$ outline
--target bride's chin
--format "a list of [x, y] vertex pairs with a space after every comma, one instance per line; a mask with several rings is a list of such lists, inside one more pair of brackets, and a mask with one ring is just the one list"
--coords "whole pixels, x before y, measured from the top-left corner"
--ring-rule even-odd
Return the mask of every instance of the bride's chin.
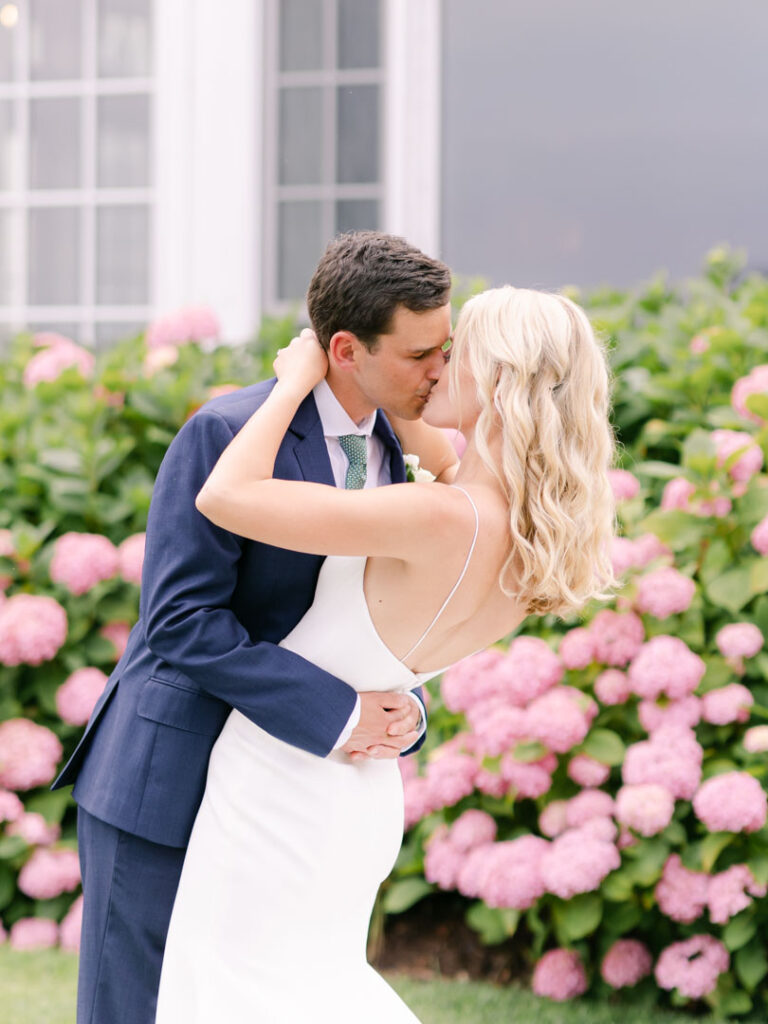
[[421, 417], [424, 423], [430, 426], [438, 428], [447, 428], [458, 429], [458, 422], [456, 418], [449, 409], [442, 408], [431, 400], [425, 407]]

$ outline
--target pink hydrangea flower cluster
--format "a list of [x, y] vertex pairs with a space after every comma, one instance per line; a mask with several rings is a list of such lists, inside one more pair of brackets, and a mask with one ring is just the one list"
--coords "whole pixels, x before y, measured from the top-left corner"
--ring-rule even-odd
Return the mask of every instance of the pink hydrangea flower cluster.
[[732, 683], [706, 693], [701, 700], [701, 715], [703, 720], [713, 724], [722, 725], [737, 722], [746, 722], [750, 716], [750, 710], [754, 702], [754, 697], [748, 688], [738, 683]]
[[594, 692], [602, 704], [612, 706], [625, 703], [631, 694], [629, 680], [626, 674], [618, 669], [607, 669], [598, 675], [594, 683]]
[[526, 710], [527, 731], [531, 738], [538, 740], [550, 750], [559, 753], [565, 753], [584, 740], [589, 730], [592, 713], [588, 705], [580, 706], [580, 700], [571, 693], [569, 688], [559, 686], [531, 702]]
[[684, 868], [679, 854], [671, 854], [665, 863], [661, 878], [656, 886], [655, 895], [661, 912], [671, 919], [683, 923], [690, 923], [701, 915], [707, 902], [709, 877], [704, 873]]
[[519, 740], [527, 736], [527, 720], [525, 709], [515, 706], [490, 701], [476, 706], [468, 712], [467, 719], [477, 739], [477, 752], [483, 757], [496, 757], [507, 751]]
[[716, 924], [725, 924], [730, 918], [750, 905], [753, 897], [763, 898], [768, 890], [765, 885], [758, 883], [748, 866], [744, 864], [734, 865], [723, 871], [710, 876], [702, 872], [690, 870], [683, 866], [679, 855], [675, 854], [668, 858], [655, 891], [659, 908], [665, 915], [678, 922], [688, 924], [695, 920], [708, 908], [711, 921]]
[[712, 777], [703, 782], [693, 797], [693, 812], [711, 832], [756, 832], [765, 825], [768, 812], [768, 803], [765, 792], [760, 783], [754, 776], [742, 771], [730, 771]]
[[46, 846], [58, 840], [61, 834], [61, 828], [57, 823], [49, 824], [43, 816], [36, 812], [26, 812], [8, 825], [6, 831], [7, 835], [18, 835], [30, 846]]
[[209, 307], [199, 306], [182, 309], [157, 319], [148, 326], [146, 333], [146, 344], [149, 349], [167, 346], [177, 346], [192, 342], [218, 338], [220, 333], [220, 323], [215, 313]]
[[140, 585], [144, 558], [146, 538], [146, 533], [139, 533], [129, 537], [118, 546], [119, 568], [120, 575], [127, 582]]
[[608, 475], [611, 488], [616, 501], [631, 499], [638, 495], [640, 488], [639, 480], [629, 471], [621, 469], [613, 469], [608, 471]]
[[760, 753], [768, 751], [768, 725], [759, 725], [751, 728], [745, 731], [742, 741], [744, 748], [751, 753]]
[[544, 694], [562, 680], [564, 670], [561, 661], [543, 640], [535, 637], [519, 636], [511, 642], [505, 659], [500, 667], [500, 677], [503, 684], [502, 694], [507, 701], [521, 706]]
[[562, 637], [559, 647], [559, 656], [567, 669], [581, 669], [590, 665], [595, 658], [595, 646], [593, 636], [588, 629], [581, 627], [572, 629]]
[[614, 989], [633, 986], [651, 973], [652, 965], [652, 957], [646, 945], [638, 940], [628, 939], [619, 939], [612, 945], [603, 958], [600, 969], [603, 980]]
[[441, 694], [446, 707], [454, 713], [466, 713], [477, 706], [492, 700], [500, 700], [502, 696], [496, 674], [496, 670], [504, 658], [504, 654], [499, 648], [489, 648], [462, 660], [452, 666], [444, 673], [441, 683]]
[[455, 820], [450, 829], [449, 834], [450, 840], [457, 849], [465, 853], [480, 845], [493, 842], [496, 838], [497, 828], [495, 819], [488, 813], [475, 809], [471, 809], [466, 811]]
[[27, 389], [33, 389], [40, 381], [52, 381], [57, 379], [65, 369], [75, 366], [83, 377], [88, 377], [92, 374], [94, 366], [94, 355], [66, 337], [52, 333], [42, 333], [35, 336], [33, 344], [43, 349], [30, 358], [25, 367], [23, 374], [23, 383]]
[[539, 828], [543, 835], [552, 838], [563, 832], [568, 826], [567, 817], [568, 801], [564, 800], [553, 800], [542, 809], [539, 816]]
[[647, 533], [633, 539], [625, 537], [613, 537], [610, 546], [610, 555], [615, 575], [620, 576], [631, 569], [641, 569], [660, 558], [673, 559], [673, 553], [655, 534]]
[[712, 432], [711, 436], [716, 448], [717, 466], [723, 466], [732, 456], [741, 451], [741, 455], [728, 469], [729, 476], [736, 482], [745, 483], [763, 467], [763, 454], [761, 449], [749, 433], [724, 429], [720, 429]]
[[594, 618], [588, 628], [594, 639], [595, 645], [595, 659], [598, 663], [612, 667], [624, 667], [632, 660], [641, 648], [646, 634], [641, 619], [632, 612], [617, 612], [610, 609], [602, 609]]
[[545, 839], [531, 835], [524, 835], [514, 840], [479, 845], [468, 853], [458, 871], [456, 888], [468, 898], [480, 898], [490, 907], [501, 908], [528, 909], [545, 891], [540, 869], [541, 855], [549, 847]]
[[566, 825], [570, 828], [577, 828], [596, 818], [609, 818], [614, 814], [615, 808], [613, 799], [607, 792], [594, 788], [586, 788], [565, 802], [566, 807], [565, 814]]
[[620, 823], [646, 837], [655, 835], [664, 830], [671, 821], [675, 805], [674, 797], [666, 787], [658, 784], [639, 784], [620, 787], [616, 797], [616, 816]]
[[662, 695], [658, 700], [643, 700], [638, 703], [638, 717], [643, 728], [649, 733], [668, 725], [679, 726], [688, 729], [694, 728], [701, 719], [701, 702], [699, 698], [692, 694], [675, 700], [670, 700]]
[[126, 648], [131, 628], [130, 623], [122, 621], [116, 621], [105, 625], [99, 630], [100, 634], [114, 645], [117, 661], [121, 658]]
[[706, 663], [679, 638], [666, 635], [657, 635], [646, 642], [633, 659], [629, 669], [629, 681], [632, 689], [638, 696], [654, 700], [663, 694], [672, 699], [681, 698], [693, 692], [701, 681], [706, 670]]
[[167, 369], [178, 361], [179, 355], [179, 348], [175, 345], [166, 344], [151, 348], [149, 348], [142, 364], [142, 371], [145, 377], [151, 378], [163, 369]]
[[568, 829], [553, 840], [541, 857], [540, 871], [546, 890], [565, 900], [577, 894], [596, 890], [608, 874], [620, 866], [620, 855], [614, 843], [595, 834], [592, 829], [585, 827]]
[[8, 598], [0, 607], [0, 663], [10, 667], [21, 664], [38, 665], [53, 658], [65, 642], [68, 628], [66, 612], [56, 600], [50, 597], [21, 593]]
[[743, 658], [752, 658], [763, 648], [764, 639], [761, 630], [755, 625], [751, 623], [731, 623], [721, 628], [716, 635], [715, 640], [719, 650], [739, 675], [743, 674], [744, 670]]
[[15, 822], [25, 813], [23, 803], [15, 793], [5, 790], [0, 789], [0, 823], [5, 822]]
[[710, 917], [713, 923], [724, 924], [733, 916], [750, 905], [752, 901], [751, 896], [763, 898], [768, 890], [766, 885], [758, 883], [748, 866], [744, 864], [737, 864], [711, 877], [708, 884], [707, 901]]
[[690, 607], [696, 588], [693, 580], [671, 567], [662, 567], [642, 576], [638, 581], [635, 605], [639, 611], [650, 614], [657, 618], [662, 619], [674, 614], [682, 613]]
[[118, 571], [119, 561], [117, 549], [107, 537], [97, 534], [68, 532], [57, 539], [50, 565], [50, 577], [53, 582], [62, 584], [73, 594], [82, 595], [100, 582], [114, 577]]
[[761, 417], [746, 408], [746, 399], [752, 394], [768, 394], [768, 365], [761, 365], [753, 368], [747, 376], [738, 379], [733, 386], [731, 394], [731, 403], [733, 408], [743, 417], [761, 425], [765, 422]]
[[97, 701], [102, 692], [107, 681], [107, 676], [99, 668], [85, 667], [74, 671], [59, 688], [56, 694], [56, 708], [62, 720], [71, 725], [82, 725], [86, 724]]
[[12, 949], [19, 951], [38, 950], [54, 947], [58, 939], [58, 927], [55, 921], [45, 918], [34, 917], [20, 919], [10, 928], [9, 943]]
[[431, 811], [453, 805], [474, 791], [478, 769], [478, 764], [473, 756], [443, 748], [439, 756], [428, 764], [425, 777], [426, 783], [426, 801]]
[[557, 1001], [566, 1001], [585, 993], [587, 986], [586, 974], [580, 958], [576, 952], [563, 949], [553, 949], [544, 954], [535, 967], [532, 980], [532, 988], [535, 994]]
[[703, 752], [692, 731], [679, 726], [665, 725], [653, 732], [649, 739], [631, 745], [627, 748], [622, 768], [622, 781], [628, 785], [658, 784], [668, 789], [676, 799], [691, 799], [696, 791], [700, 781]]
[[570, 759], [567, 768], [567, 773], [570, 778], [579, 785], [587, 787], [600, 786], [606, 782], [610, 774], [610, 766], [604, 764], [585, 754], [578, 754]]
[[750, 536], [750, 540], [753, 546], [758, 553], [764, 556], [768, 555], [768, 516], [765, 516], [753, 529]]
[[63, 750], [61, 743], [52, 731], [27, 719], [17, 718], [0, 722], [0, 786], [15, 790], [26, 790], [50, 783], [54, 778]]
[[665, 485], [660, 506], [662, 510], [669, 510], [676, 509], [689, 512], [696, 515], [721, 518], [729, 514], [732, 507], [732, 503], [729, 497], [718, 493], [718, 485], [715, 480], [710, 488], [710, 497], [693, 501], [696, 490], [695, 485], [683, 477], [678, 477], [671, 480]]
[[77, 853], [70, 849], [55, 849], [37, 848], [21, 869], [18, 878], [18, 886], [21, 892], [33, 899], [45, 900], [54, 898], [65, 892], [73, 892], [80, 883], [80, 867]]
[[81, 894], [74, 902], [61, 923], [59, 930], [59, 940], [61, 948], [66, 951], [78, 953], [80, 946], [83, 912], [83, 897]]
[[[557, 766], [557, 761], [553, 754], [549, 753], [535, 762], [518, 761], [513, 754], [505, 754], [502, 758], [499, 776], [494, 775], [480, 768], [476, 783], [478, 788], [490, 795], [501, 796], [511, 793], [515, 799], [537, 799], [551, 788], [552, 775]], [[498, 786], [498, 779], [502, 780], [503, 786]], [[491, 780], [486, 778], [490, 774]]]
[[680, 942], [673, 943], [662, 951], [657, 961], [654, 973], [658, 986], [668, 990], [676, 989], [683, 996], [697, 1000], [715, 989], [719, 975], [729, 969], [730, 959], [727, 949], [722, 943], [711, 935], [701, 934]]

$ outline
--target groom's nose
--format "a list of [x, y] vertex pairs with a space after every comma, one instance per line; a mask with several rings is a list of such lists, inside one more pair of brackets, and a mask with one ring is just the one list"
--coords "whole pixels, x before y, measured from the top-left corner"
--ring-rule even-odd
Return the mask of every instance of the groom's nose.
[[438, 348], [429, 358], [426, 377], [436, 383], [445, 367], [445, 358], [442, 349]]

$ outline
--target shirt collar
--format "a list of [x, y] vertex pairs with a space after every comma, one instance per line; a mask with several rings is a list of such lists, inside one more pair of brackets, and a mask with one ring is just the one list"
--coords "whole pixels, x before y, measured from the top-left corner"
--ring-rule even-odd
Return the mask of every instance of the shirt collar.
[[313, 395], [325, 437], [337, 437], [348, 434], [357, 434], [365, 436], [371, 436], [375, 424], [377, 413], [375, 411], [363, 419], [359, 423], [355, 423], [339, 402], [325, 379], [322, 379], [313, 390]]

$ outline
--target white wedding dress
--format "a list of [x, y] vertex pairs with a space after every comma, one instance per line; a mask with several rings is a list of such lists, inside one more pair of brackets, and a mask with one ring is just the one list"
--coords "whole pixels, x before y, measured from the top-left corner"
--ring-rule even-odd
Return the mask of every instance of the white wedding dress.
[[[402, 782], [396, 759], [352, 763], [341, 750], [322, 759], [273, 737], [235, 710], [231, 713], [211, 755], [205, 794], [193, 829], [172, 914], [163, 963], [156, 1024], [414, 1024], [419, 1021], [365, 959], [369, 920], [379, 885], [390, 874], [401, 844], [404, 818]], [[414, 674], [384, 645], [370, 618], [363, 587], [366, 558], [330, 556], [323, 563], [312, 607], [281, 644], [363, 691], [407, 691], [438, 672]], [[465, 568], [444, 607], [464, 576]]]

